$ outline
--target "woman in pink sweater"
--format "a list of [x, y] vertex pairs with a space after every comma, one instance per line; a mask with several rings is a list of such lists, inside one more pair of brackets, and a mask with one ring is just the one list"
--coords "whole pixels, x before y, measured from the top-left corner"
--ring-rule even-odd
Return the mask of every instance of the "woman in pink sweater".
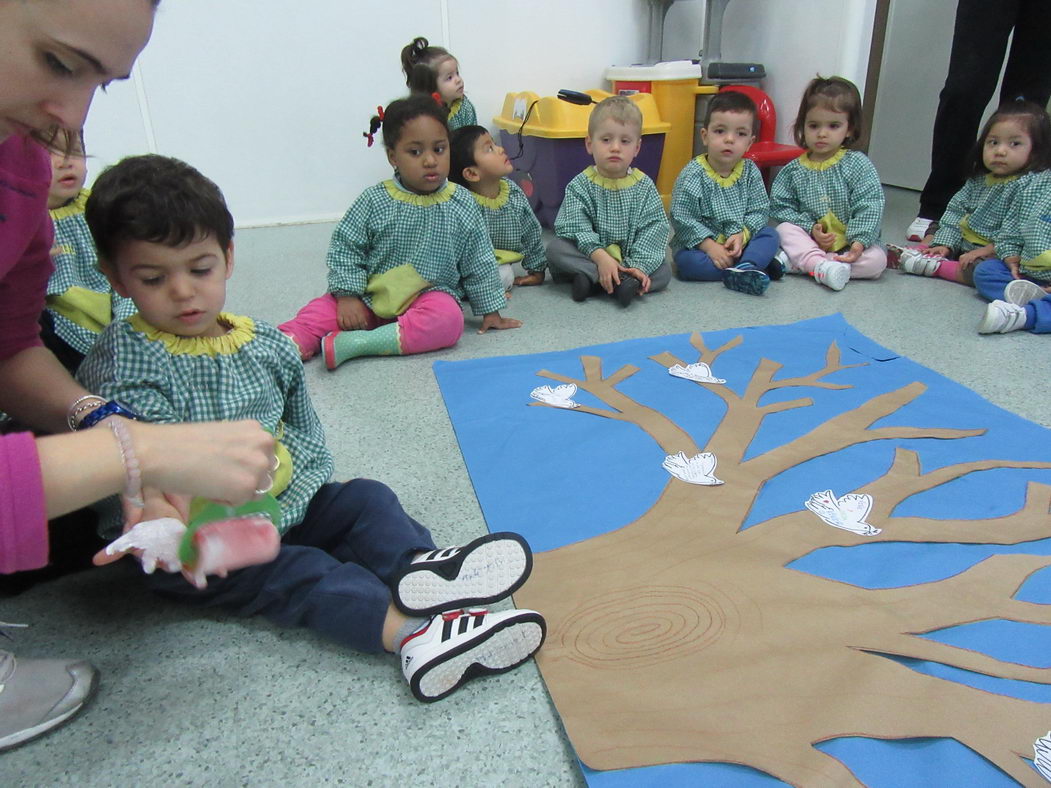
[[[38, 140], [53, 138], [56, 127], [81, 129], [95, 89], [111, 80], [125, 78], [151, 33], [156, 0], [0, 0], [0, 410], [43, 432], [60, 432], [76, 425], [98, 407], [111, 407], [79, 386], [38, 339], [38, 324], [50, 272], [53, 231], [46, 203], [50, 176], [49, 155]], [[273, 439], [254, 422], [161, 426], [144, 424], [110, 416], [111, 428], [37, 439], [28, 433], [0, 436], [0, 574], [36, 568], [47, 563], [47, 519], [140, 483], [168, 491], [242, 503], [265, 485], [273, 457]], [[17, 660], [10, 652], [0, 651], [0, 751], [16, 746], [65, 722], [84, 705], [97, 683], [97, 673], [89, 663], [58, 660]]]

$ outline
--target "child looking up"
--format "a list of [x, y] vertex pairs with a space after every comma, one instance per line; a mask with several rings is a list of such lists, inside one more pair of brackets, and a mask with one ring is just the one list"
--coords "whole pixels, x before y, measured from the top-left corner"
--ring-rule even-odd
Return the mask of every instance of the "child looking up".
[[585, 301], [597, 285], [626, 308], [636, 295], [658, 291], [666, 287], [671, 277], [668, 244], [669, 226], [661, 199], [651, 179], [630, 165], [641, 148], [642, 115], [637, 105], [624, 96], [612, 96], [599, 103], [590, 114], [585, 146], [596, 162], [569, 182], [554, 225], [556, 236], [547, 246], [548, 262], [555, 280], [572, 281], [572, 296], [575, 301]]
[[980, 295], [990, 301], [978, 328], [978, 333], [1003, 333], [1023, 329], [1036, 333], [1051, 333], [1051, 168], [1024, 176], [1013, 210], [1005, 222], [1000, 236], [996, 242], [996, 257], [978, 262], [974, 272], [974, 284]]
[[1027, 209], [1015, 200], [1021, 192], [1025, 173], [1046, 170], [1051, 164], [1051, 122], [1045, 109], [1031, 102], [1011, 102], [1001, 106], [986, 123], [973, 150], [969, 164], [970, 176], [961, 190], [952, 197], [933, 234], [924, 238], [924, 246], [900, 250], [900, 268], [907, 273], [935, 277], [966, 284], [973, 284], [973, 267], [982, 260], [996, 257], [996, 243], [1008, 218]]
[[[489, 612], [460, 609], [502, 599], [522, 584], [532, 564], [528, 548], [518, 535], [487, 535], [461, 548], [437, 552], [428, 531], [404, 512], [394, 494], [381, 483], [363, 479], [328, 484], [334, 464], [306, 389], [302, 364], [289, 339], [268, 324], [223, 312], [227, 282], [233, 271], [233, 221], [218, 188], [187, 164], [158, 155], [128, 158], [101, 174], [85, 211], [103, 268], [116, 290], [136, 301], [140, 314], [107, 327], [79, 370], [80, 379], [96, 391], [130, 405], [146, 420], [160, 423], [254, 418], [277, 438], [277, 465], [268, 491], [280, 505], [281, 547], [274, 561], [231, 572], [198, 590], [178, 574], [149, 574], [148, 585], [166, 596], [193, 604], [226, 606], [244, 614], [261, 613], [280, 626], [307, 626], [339, 643], [364, 652], [400, 652], [404, 673], [417, 699], [428, 701], [442, 698], [470, 677], [511, 669], [538, 649], [544, 636], [543, 618], [530, 611]], [[179, 515], [165, 499], [147, 498], [143, 518]]]
[[805, 89], [793, 128], [796, 143], [808, 151], [781, 169], [771, 187], [771, 214], [776, 223], [781, 245], [787, 257], [787, 272], [810, 274], [819, 282], [834, 290], [841, 290], [850, 278], [878, 278], [886, 267], [886, 254], [879, 244], [884, 204], [884, 193], [876, 169], [864, 154], [850, 148], [858, 143], [862, 125], [862, 103], [856, 85], [840, 77], [816, 77]]
[[328, 249], [328, 293], [310, 302], [279, 329], [294, 339], [305, 361], [321, 349], [329, 371], [351, 358], [363, 356], [415, 354], [453, 346], [463, 333], [464, 319], [460, 301], [466, 297], [476, 315], [483, 315], [480, 331], [520, 327], [520, 321], [502, 317], [498, 311], [507, 304], [486, 227], [469, 192], [449, 182], [449, 144], [443, 109], [429, 96], [420, 95], [394, 101], [374, 123], [381, 123], [388, 158], [395, 176], [363, 191], [338, 224]]
[[674, 233], [672, 244], [678, 279], [698, 281], [722, 281], [730, 290], [761, 295], [772, 279], [780, 279], [783, 273], [781, 262], [775, 259], [779, 243], [777, 231], [767, 226], [769, 201], [760, 171], [753, 162], [742, 158], [754, 140], [758, 125], [757, 110], [751, 98], [737, 91], [724, 91], [715, 95], [709, 103], [701, 135], [708, 152], [688, 162], [676, 180], [670, 208], [671, 222]]
[[54, 270], [48, 282], [45, 310], [41, 316], [41, 333], [43, 341], [70, 372], [74, 373], [101, 331], [113, 319], [122, 319], [135, 313], [133, 302], [114, 293], [106, 277], [98, 270], [96, 251], [84, 218], [84, 207], [91, 191], [83, 187], [87, 174], [82, 133], [62, 131], [57, 135], [51, 154], [52, 178], [48, 196], [48, 206], [55, 229]]
[[[546, 264], [540, 224], [520, 187], [507, 177], [514, 169], [502, 147], [496, 145], [488, 131], [481, 126], [471, 125], [454, 130], [451, 135], [451, 160], [450, 179], [470, 190], [485, 219], [497, 260], [502, 284], [507, 291], [514, 285], [522, 286], [537, 285], [543, 283]], [[512, 264], [520, 264], [525, 272], [516, 276]]]
[[401, 50], [401, 64], [406, 77], [406, 84], [411, 93], [431, 95], [437, 93], [448, 111], [447, 124], [450, 130], [477, 123], [476, 110], [464, 94], [464, 84], [459, 72], [459, 62], [444, 48], [430, 45], [426, 38], [418, 37]]

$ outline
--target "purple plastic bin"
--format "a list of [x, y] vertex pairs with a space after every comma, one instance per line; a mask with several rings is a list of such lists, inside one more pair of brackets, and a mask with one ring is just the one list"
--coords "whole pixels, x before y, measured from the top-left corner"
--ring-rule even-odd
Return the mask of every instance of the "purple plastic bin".
[[[516, 167], [511, 177], [524, 191], [542, 226], [552, 227], [569, 181], [595, 161], [586, 150], [583, 138], [551, 138], [528, 135], [521, 136], [521, 156], [519, 156], [519, 137], [515, 134], [501, 129], [500, 143]], [[659, 170], [664, 144], [664, 133], [642, 134], [641, 149], [632, 166], [640, 169], [655, 181]]]

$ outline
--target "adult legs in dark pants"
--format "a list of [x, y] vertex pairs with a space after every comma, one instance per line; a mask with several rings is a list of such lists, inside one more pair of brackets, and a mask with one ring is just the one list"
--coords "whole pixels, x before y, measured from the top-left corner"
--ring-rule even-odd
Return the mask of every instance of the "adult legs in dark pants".
[[956, 17], [948, 73], [941, 93], [933, 130], [931, 162], [931, 172], [921, 195], [919, 217], [933, 220], [940, 218], [948, 202], [964, 183], [967, 156], [975, 142], [983, 112], [993, 94], [1012, 30], [1014, 34], [1000, 93], [1000, 103], [1023, 97], [1045, 107], [1051, 95], [1051, 63], [1047, 56], [1051, 41], [1051, 5], [1044, 0], [959, 0]]

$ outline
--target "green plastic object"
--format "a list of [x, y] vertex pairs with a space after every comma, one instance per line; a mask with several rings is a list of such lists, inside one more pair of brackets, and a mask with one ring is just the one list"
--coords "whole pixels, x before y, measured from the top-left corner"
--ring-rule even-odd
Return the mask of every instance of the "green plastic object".
[[179, 553], [180, 561], [187, 566], [195, 566], [198, 557], [196, 548], [193, 542], [193, 536], [200, 527], [208, 523], [220, 520], [254, 516], [261, 516], [269, 519], [277, 529], [281, 522], [281, 507], [273, 495], [267, 494], [260, 499], [250, 501], [237, 507], [232, 507], [196, 497], [191, 503], [190, 521], [180, 544]]

